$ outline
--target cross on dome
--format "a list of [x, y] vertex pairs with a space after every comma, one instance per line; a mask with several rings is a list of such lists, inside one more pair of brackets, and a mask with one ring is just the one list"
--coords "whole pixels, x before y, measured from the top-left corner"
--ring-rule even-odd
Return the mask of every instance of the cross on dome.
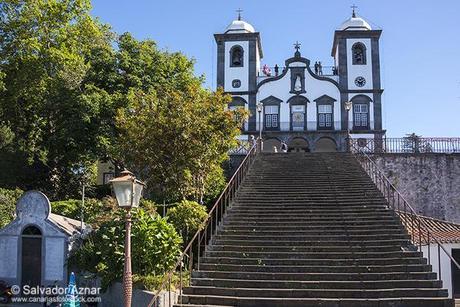
[[354, 3], [351, 7], [352, 9], [352, 18], [356, 18], [356, 10], [358, 7], [358, 5], [357, 7]]
[[236, 11], [238, 14], [238, 20], [241, 20], [241, 13], [244, 11], [240, 8], [239, 7]]

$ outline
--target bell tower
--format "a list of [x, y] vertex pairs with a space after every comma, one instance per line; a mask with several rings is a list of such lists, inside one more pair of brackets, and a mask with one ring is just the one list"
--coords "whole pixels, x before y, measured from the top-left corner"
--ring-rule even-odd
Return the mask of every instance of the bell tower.
[[226, 29], [224, 33], [214, 35], [217, 45], [217, 87], [222, 87], [226, 93], [230, 94], [239, 101], [244, 101], [246, 109], [250, 111], [250, 116], [248, 124], [250, 129], [255, 129], [256, 121], [256, 103], [257, 81], [257, 74], [260, 69], [260, 61], [263, 56], [260, 38], [260, 34], [256, 32], [253, 26], [241, 19], [241, 10], [238, 10], [238, 18], [231, 23]]
[[[352, 6], [352, 17], [344, 22], [339, 29], [335, 31], [332, 55], [335, 61], [335, 65], [338, 69], [339, 83], [341, 90], [342, 114], [342, 127], [348, 127], [353, 132], [358, 132], [371, 131], [377, 134], [382, 131], [382, 113], [381, 98], [383, 91], [381, 83], [379, 42], [382, 31], [378, 29], [373, 29], [368, 22], [356, 14], [356, 6]], [[344, 104], [349, 101], [357, 105], [350, 112], [346, 112]], [[357, 114], [362, 114], [363, 121], [359, 122]], [[368, 107], [360, 107], [364, 105]]]

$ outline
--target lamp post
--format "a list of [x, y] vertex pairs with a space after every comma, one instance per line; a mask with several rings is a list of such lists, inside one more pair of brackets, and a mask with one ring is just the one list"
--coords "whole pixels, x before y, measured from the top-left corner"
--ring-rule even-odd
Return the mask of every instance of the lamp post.
[[350, 126], [349, 128], [350, 124], [349, 118], [350, 118], [349, 114], [352, 107], [352, 102], [348, 101], [346, 101], [345, 104], [345, 108], [347, 112], [347, 151], [350, 151], [351, 147], [351, 143]]
[[119, 207], [126, 210], [125, 221], [125, 254], [123, 278], [124, 306], [127, 307], [131, 307], [132, 293], [132, 282], [131, 259], [131, 208], [138, 208], [142, 192], [145, 184], [137, 179], [131, 172], [126, 170], [121, 172], [120, 176], [110, 181], [112, 185], [117, 201]]
[[259, 102], [256, 104], [256, 108], [258, 113], [259, 131], [259, 141], [260, 147], [259, 145], [259, 149], [261, 152], [263, 148], [262, 141], [262, 124], [261, 115], [263, 108], [263, 103]]

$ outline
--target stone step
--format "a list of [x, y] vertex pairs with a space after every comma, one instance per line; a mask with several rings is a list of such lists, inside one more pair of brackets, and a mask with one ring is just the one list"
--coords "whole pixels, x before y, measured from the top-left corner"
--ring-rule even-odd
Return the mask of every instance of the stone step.
[[331, 208], [337, 208], [341, 207], [346, 208], [354, 208], [358, 206], [363, 207], [372, 207], [374, 206], [385, 207], [389, 205], [383, 200], [356, 199], [346, 200], [341, 200], [340, 202], [325, 200], [315, 200], [317, 201], [306, 200], [298, 201], [300, 200], [280, 201], [270, 201], [270, 199], [260, 199], [256, 201], [252, 200], [243, 200], [238, 198], [233, 202], [232, 206], [238, 206], [250, 208], [252, 207], [256, 208], [259, 206], [267, 207], [271, 209], [273, 207], [277, 208], [282, 207], [287, 209], [296, 207], [299, 208], [320, 207]]
[[182, 305], [271, 306], [391, 307], [402, 306], [453, 306], [453, 300], [447, 299], [447, 292], [432, 271], [432, 267], [412, 243], [398, 216], [390, 209], [386, 200], [352, 155], [348, 154], [262, 154], [257, 157], [235, 198], [225, 212], [225, 217], [200, 260], [198, 270], [192, 272], [192, 286], [184, 290]]
[[269, 207], [265, 206], [261, 208], [257, 207], [253, 207], [245, 205], [240, 205], [234, 204], [227, 210], [233, 214], [279, 214], [304, 213], [302, 212], [311, 213], [317, 212], [332, 213], [342, 213], [344, 214], [356, 212], [388, 212], [390, 209], [387, 207], [382, 205], [364, 206], [357, 206], [353, 207], [349, 206], [304, 206], [302, 207], [298, 206], [284, 207], [282, 208], [273, 206]]
[[386, 265], [409, 264], [426, 264], [427, 260], [424, 258], [415, 257], [411, 258], [410, 257], [398, 258], [374, 258], [366, 259], [368, 258], [352, 259], [289, 259], [291, 258], [283, 259], [246, 258], [209, 257], [206, 257], [201, 260], [201, 263], [214, 264], [224, 264], [247, 265], [257, 265], [266, 266], [270, 265], [281, 266], [349, 266], [354, 265], [358, 266], [371, 265]]
[[399, 245], [406, 247], [411, 244], [409, 239], [386, 239], [382, 240], [378, 239], [364, 242], [361, 240], [352, 240], [348, 241], [340, 240], [307, 240], [287, 241], [253, 240], [249, 240], [245, 238], [241, 238], [238, 240], [231, 240], [227, 238], [217, 238], [213, 237], [213, 244], [220, 245], [228, 245], [261, 246], [312, 246], [316, 245], [321, 246], [343, 246], [347, 247], [356, 246], [376, 246]]
[[350, 213], [342, 214], [338, 212], [325, 213], [317, 212], [300, 212], [294, 213], [288, 212], [281, 214], [254, 214], [232, 213], [231, 216], [232, 219], [244, 219], [242, 220], [256, 219], [260, 220], [265, 219], [272, 219], [276, 217], [278, 219], [303, 219], [307, 220], [316, 219], [332, 219], [345, 218], [349, 219], [358, 218], [368, 218], [372, 217], [379, 218], [395, 218], [394, 213], [388, 211], [384, 212], [376, 212], [372, 213], [368, 212], [364, 212]]
[[311, 217], [309, 218], [300, 216], [300, 217], [293, 216], [283, 217], [273, 216], [260, 218], [254, 217], [246, 217], [243, 219], [239, 217], [235, 217], [232, 215], [228, 215], [225, 220], [227, 222], [235, 221], [248, 222], [279, 222], [281, 221], [287, 223], [291, 222], [302, 221], [306, 223], [318, 222], [325, 223], [348, 222], [373, 221], [391, 221], [396, 219], [396, 217], [391, 215], [383, 216], [375, 215], [351, 216], [343, 216], [319, 217]]
[[347, 298], [379, 298], [383, 297], [388, 298], [411, 297], [447, 297], [448, 294], [446, 289], [420, 288], [378, 289], [297, 289], [281, 289], [277, 288], [269, 289], [245, 288], [229, 288], [219, 287], [197, 286], [194, 286], [183, 289], [183, 294], [206, 295], [235, 296], [238, 297], [269, 297], [310, 298], [334, 298], [338, 297]]
[[[431, 265], [421, 264], [408, 264], [401, 262], [400, 264], [390, 265], [392, 264], [384, 265], [355, 265], [351, 266], [335, 265], [304, 265], [300, 266], [284, 265], [272, 265], [268, 266], [254, 265], [230, 264], [220, 263], [215, 264], [213, 263], [204, 263], [200, 264], [200, 269], [203, 270], [208, 271], [253, 272], [289, 273], [371, 273], [394, 272], [399, 272], [403, 271], [408, 272], [429, 272], [431, 269]], [[250, 256], [247, 258], [254, 258]]]
[[341, 225], [343, 224], [335, 225], [301, 225], [293, 226], [289, 225], [267, 226], [254, 226], [248, 225], [232, 226], [224, 224], [221, 228], [221, 230], [230, 230], [253, 231], [277, 231], [281, 232], [299, 230], [299, 231], [308, 230], [318, 231], [327, 230], [345, 231], [346, 230], [361, 230], [365, 231], [370, 230], [394, 230], [405, 231], [404, 227], [396, 224], [394, 225], [383, 225], [379, 224], [369, 225]]
[[[372, 272], [365, 271], [361, 272], [346, 272], [342, 271], [332, 272], [324, 271], [308, 272], [304, 273], [300, 272], [279, 272], [261, 271], [257, 272], [239, 271], [208, 271], [204, 269], [192, 272], [192, 278], [239, 279], [266, 280], [283, 280], [306, 281], [316, 281], [321, 280], [326, 281], [353, 281], [392, 280], [409, 280], [416, 279], [433, 280], [437, 277], [436, 273], [427, 271], [425, 268], [417, 267], [418, 271], [407, 272], [405, 267], [401, 266], [394, 266], [391, 271], [388, 267], [383, 267], [379, 269], [375, 267], [372, 268]], [[403, 270], [398, 271], [398, 268]]]
[[[289, 225], [290, 226], [308, 226], [319, 227], [324, 226], [329, 224], [322, 221], [308, 221], [306, 222], [302, 220], [290, 221], [287, 223], [284, 221], [256, 221], [258, 220], [245, 221], [237, 220], [229, 221], [226, 219], [223, 224], [223, 226], [237, 226], [260, 227], [265, 227], [269, 226], [273, 227]], [[348, 227], [357, 226], [374, 226], [378, 225], [385, 226], [401, 226], [401, 221], [393, 219], [389, 219], [381, 221], [365, 220], [361, 221], [351, 220], [337, 220], [333, 221], [332, 225]]]
[[198, 278], [192, 278], [192, 286], [202, 286], [228, 288], [255, 288], [290, 289], [309, 289], [313, 290], [324, 289], [343, 289], [347, 290], [354, 289], [380, 289], [417, 288], [438, 288], [442, 287], [442, 281], [436, 280], [418, 280], [414, 279], [410, 280], [388, 280], [366, 281], [324, 281], [320, 280], [312, 281], [272, 280], [231, 279], [220, 279]]
[[293, 241], [297, 242], [306, 241], [311, 241], [346, 240], [361, 240], [365, 241], [368, 240], [372, 241], [378, 239], [399, 239], [403, 240], [406, 239], [410, 239], [410, 236], [405, 234], [393, 234], [389, 235], [379, 234], [360, 235], [354, 234], [346, 235], [348, 234], [324, 235], [284, 235], [284, 234], [275, 236], [269, 235], [265, 235], [262, 233], [253, 233], [240, 235], [236, 234], [229, 235], [229, 234], [224, 235], [224, 236], [219, 233], [215, 237], [216, 240], [222, 239], [233, 240], [243, 239], [252, 240], [257, 240], [261, 241], [265, 240], [272, 241]]
[[284, 236], [296, 236], [300, 235], [309, 236], [323, 235], [334, 236], [344, 236], [367, 235], [382, 235], [387, 236], [403, 234], [402, 230], [398, 229], [371, 229], [365, 230], [363, 229], [359, 230], [345, 229], [339, 230], [335, 229], [313, 230], [285, 230], [282, 232], [274, 230], [273, 231], [267, 230], [232, 230], [224, 229], [219, 231], [219, 236], [234, 235], [252, 235], [275, 236], [282, 234]]
[[247, 251], [243, 252], [223, 251], [214, 251], [206, 251], [206, 256], [213, 257], [249, 258], [259, 258], [280, 259], [284, 259], [288, 258], [293, 259], [306, 259], [310, 258], [315, 259], [349, 259], [372, 258], [383, 258], [406, 257], [422, 257], [421, 252], [409, 251], [393, 251], [387, 252], [383, 251], [375, 252], [368, 252], [364, 251], [356, 252], [348, 252], [344, 251], [340, 252], [268, 252], [251, 252]]
[[[238, 191], [238, 196], [245, 195], [253, 195], [266, 197], [267, 196], [275, 195], [298, 196], [312, 196], [310, 195], [318, 196], [318, 192], [313, 189], [307, 188], [300, 190], [292, 189], [286, 190], [288, 189], [282, 190], [274, 189], [270, 187], [266, 187], [263, 189], [258, 188], [256, 189], [251, 189], [245, 188]], [[380, 192], [376, 190], [370, 190], [362, 188], [357, 189], [341, 189], [337, 191], [334, 191], [334, 196], [349, 196], [349, 197], [357, 195], [374, 196], [381, 196]], [[331, 189], [330, 185], [326, 188], [324, 190], [330, 193]]]
[[339, 252], [345, 250], [352, 252], [380, 252], [401, 251], [402, 247], [398, 245], [378, 246], [368, 246], [364, 245], [360, 246], [325, 246], [321, 245], [301, 246], [258, 246], [236, 245], [221, 245], [213, 244], [209, 246], [208, 251], [236, 251], [259, 252], [288, 252], [292, 251], [301, 252]]
[[[250, 307], [313, 307], [321, 306], [330, 307], [393, 307], [397, 306], [406, 307], [454, 307], [453, 300], [448, 299], [441, 297], [409, 297], [403, 296], [398, 298], [358, 299], [336, 298], [277, 298], [255, 297], [218, 296], [214, 295], [208, 295], [204, 296], [198, 295], [184, 295], [183, 300], [193, 304], [199, 304], [196, 306], [213, 306], [217, 304], [224, 304], [227, 306]], [[177, 306], [194, 306], [189, 304], [185, 305], [174, 305]]]

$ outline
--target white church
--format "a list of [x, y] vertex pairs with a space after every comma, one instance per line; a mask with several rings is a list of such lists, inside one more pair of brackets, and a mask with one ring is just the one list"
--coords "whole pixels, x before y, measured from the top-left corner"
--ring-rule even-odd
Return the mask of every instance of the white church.
[[331, 51], [334, 62], [334, 67], [322, 67], [321, 63], [314, 63], [301, 55], [300, 44], [296, 43], [294, 56], [285, 60], [284, 67], [262, 65], [263, 52], [260, 33], [250, 24], [241, 19], [241, 15], [228, 26], [224, 33], [214, 35], [217, 45], [217, 85], [233, 96], [230, 109], [243, 107], [250, 111], [250, 117], [244, 127], [242, 137], [246, 138], [250, 135], [258, 136], [261, 128], [264, 141], [264, 151], [272, 151], [275, 147], [279, 149], [282, 141], [287, 143], [290, 151], [346, 151], [348, 136], [363, 140], [371, 138], [377, 141], [382, 139], [385, 133], [382, 127], [382, 113], [381, 98], [383, 91], [381, 84], [379, 49], [379, 41], [382, 31], [373, 28], [353, 11], [352, 17], [347, 20], [335, 31]]

